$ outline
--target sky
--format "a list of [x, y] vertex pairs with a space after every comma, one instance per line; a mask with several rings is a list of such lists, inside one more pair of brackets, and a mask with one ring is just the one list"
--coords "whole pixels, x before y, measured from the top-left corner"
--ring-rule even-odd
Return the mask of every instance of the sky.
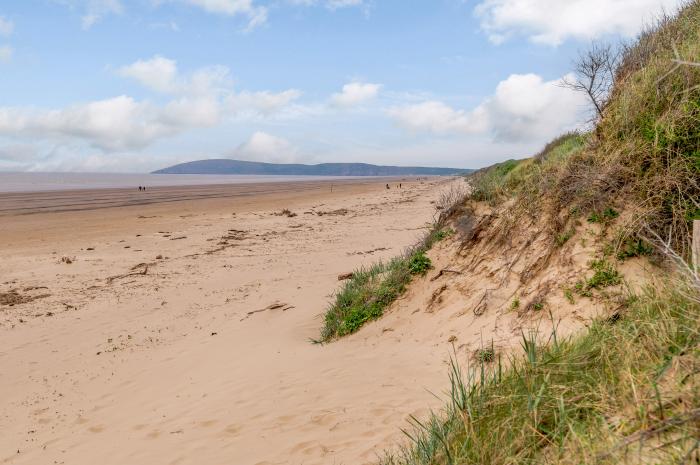
[[589, 110], [585, 97], [561, 86], [578, 53], [593, 42], [630, 40], [661, 11], [674, 12], [683, 0], [1, 0], [0, 5], [0, 171], [147, 172], [181, 162], [207, 158], [227, 158], [284, 163], [363, 162], [379, 164], [480, 168], [506, 159], [528, 157], [561, 132], [582, 127]]

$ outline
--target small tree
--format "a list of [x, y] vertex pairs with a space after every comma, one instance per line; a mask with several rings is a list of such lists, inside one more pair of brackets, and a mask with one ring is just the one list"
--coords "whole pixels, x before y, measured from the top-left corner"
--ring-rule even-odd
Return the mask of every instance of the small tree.
[[564, 86], [578, 92], [584, 92], [591, 102], [595, 110], [596, 119], [600, 118], [607, 103], [614, 82], [615, 74], [619, 60], [619, 52], [610, 44], [593, 43], [587, 51], [580, 53], [579, 58], [575, 63], [574, 70], [575, 77], [571, 79], [566, 78], [562, 81]]

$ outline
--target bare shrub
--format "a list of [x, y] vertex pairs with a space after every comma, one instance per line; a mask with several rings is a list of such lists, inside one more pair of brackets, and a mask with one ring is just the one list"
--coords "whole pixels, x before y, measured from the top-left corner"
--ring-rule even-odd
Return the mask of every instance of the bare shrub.
[[594, 107], [596, 119], [601, 117], [606, 106], [614, 84], [615, 74], [620, 58], [620, 54], [616, 48], [609, 44], [594, 42], [587, 51], [581, 52], [574, 66], [575, 79], [564, 78], [563, 82], [564, 86], [575, 91], [585, 93]]
[[435, 205], [437, 212], [436, 224], [441, 225], [448, 219], [455, 214], [466, 201], [469, 194], [469, 187], [464, 183], [452, 183], [448, 189], [442, 191]]

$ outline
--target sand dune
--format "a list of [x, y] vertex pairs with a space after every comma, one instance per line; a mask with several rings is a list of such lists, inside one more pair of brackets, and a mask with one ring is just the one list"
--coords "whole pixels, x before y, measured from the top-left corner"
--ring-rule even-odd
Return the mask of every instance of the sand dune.
[[[62, 210], [66, 204], [80, 204], [82, 211], [9, 215], [13, 203], [5, 198], [0, 226], [0, 293], [9, 297], [0, 303], [0, 431], [0, 462], [18, 464], [185, 464], [366, 463], [403, 436], [400, 430], [409, 414], [423, 415], [428, 407], [441, 405], [431, 392], [440, 393], [447, 381], [444, 363], [452, 347], [442, 335], [428, 335], [433, 343], [395, 333], [380, 320], [368, 330], [326, 346], [312, 345], [308, 339], [318, 336], [322, 312], [338, 284], [337, 275], [396, 254], [414, 241], [432, 217], [433, 201], [448, 180], [404, 183], [404, 189], [385, 190], [383, 182], [335, 184], [332, 194], [328, 184], [291, 185], [260, 195], [181, 200], [139, 205], [94, 209], [83, 199], [49, 199], [48, 209]], [[275, 215], [286, 207], [297, 216]]]

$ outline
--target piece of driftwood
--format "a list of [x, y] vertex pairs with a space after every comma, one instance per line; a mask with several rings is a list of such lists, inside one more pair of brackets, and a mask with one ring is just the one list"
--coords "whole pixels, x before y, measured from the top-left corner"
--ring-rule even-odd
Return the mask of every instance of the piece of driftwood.
[[431, 281], [434, 281], [438, 279], [446, 273], [461, 274], [463, 273], [461, 271], [444, 268], [443, 267], [432, 279], [431, 277]]

